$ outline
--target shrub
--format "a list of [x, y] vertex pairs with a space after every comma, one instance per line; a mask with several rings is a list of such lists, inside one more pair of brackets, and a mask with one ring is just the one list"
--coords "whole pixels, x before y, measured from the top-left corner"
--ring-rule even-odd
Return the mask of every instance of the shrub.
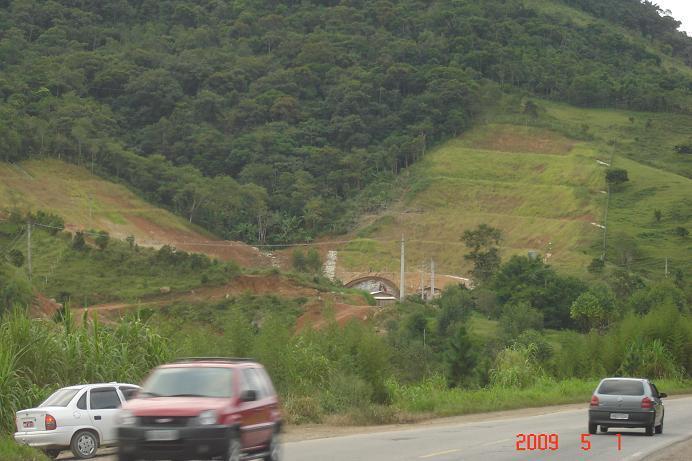
[[16, 267], [20, 267], [24, 265], [25, 259], [24, 255], [20, 250], [16, 249], [12, 249], [8, 254], [9, 261]]
[[541, 330], [543, 327], [543, 314], [526, 302], [519, 302], [505, 305], [502, 309], [502, 314], [499, 320], [500, 327], [506, 338], [510, 339], [515, 338], [525, 331], [530, 330]]
[[99, 231], [98, 234], [95, 239], [95, 243], [98, 247], [99, 249], [103, 251], [108, 245], [110, 238], [109, 234], [105, 231]]
[[77, 231], [74, 235], [72, 241], [72, 247], [74, 250], [81, 251], [86, 249], [86, 240], [85, 242], [84, 232], [81, 231]]
[[596, 285], [582, 294], [575, 300], [570, 309], [570, 314], [572, 318], [579, 322], [587, 329], [604, 329], [615, 319], [617, 315], [615, 299], [613, 294], [607, 286], [603, 285]]
[[496, 358], [494, 367], [490, 372], [491, 385], [506, 388], [524, 388], [530, 386], [544, 375], [543, 370], [536, 364], [536, 347], [533, 345], [524, 346], [518, 345], [514, 345], [499, 352]]
[[624, 376], [642, 376], [655, 379], [666, 378], [670, 378], [679, 379], [682, 373], [667, 349], [659, 339], [648, 341], [639, 340], [631, 343], [627, 349], [625, 356], [617, 374]]
[[475, 306], [475, 301], [470, 291], [460, 285], [454, 285], [445, 289], [435, 303], [441, 310], [437, 319], [437, 331], [441, 336], [445, 336], [449, 328], [453, 325], [458, 322], [467, 320]]
[[606, 182], [611, 185], [617, 186], [626, 182], [629, 181], [628, 174], [627, 170], [618, 168], [608, 168], [605, 174]]

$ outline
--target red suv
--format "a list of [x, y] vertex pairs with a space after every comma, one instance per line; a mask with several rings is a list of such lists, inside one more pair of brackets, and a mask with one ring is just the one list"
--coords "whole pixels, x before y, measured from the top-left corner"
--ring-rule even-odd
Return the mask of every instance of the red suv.
[[175, 461], [220, 458], [226, 461], [238, 461], [242, 459], [262, 459], [266, 461], [278, 461], [280, 455], [278, 438], [282, 424], [278, 398], [268, 375], [261, 365], [249, 359], [221, 358], [191, 358], [156, 367], [145, 381], [136, 397], [125, 404], [118, 416], [118, 460], [122, 461], [171, 459]]

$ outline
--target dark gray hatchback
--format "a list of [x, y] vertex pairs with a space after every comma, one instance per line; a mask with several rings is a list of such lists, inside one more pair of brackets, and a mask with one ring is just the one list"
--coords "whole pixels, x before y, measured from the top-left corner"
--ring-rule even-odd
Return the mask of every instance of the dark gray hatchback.
[[663, 433], [664, 407], [662, 399], [668, 395], [659, 392], [655, 385], [646, 379], [632, 378], [606, 378], [601, 381], [593, 394], [590, 405], [588, 429], [590, 434], [596, 434], [599, 424], [602, 432], [606, 432], [610, 427], [629, 428], [645, 428], [647, 435], [659, 434]]

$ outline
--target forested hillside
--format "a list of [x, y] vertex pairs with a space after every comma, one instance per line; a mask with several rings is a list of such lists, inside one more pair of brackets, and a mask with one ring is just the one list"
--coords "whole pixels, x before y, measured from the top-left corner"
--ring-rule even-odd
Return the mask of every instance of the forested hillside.
[[683, 112], [690, 110], [692, 40], [676, 30], [678, 24], [651, 5], [632, 0], [601, 2], [593, 0], [423, 1], [349, 0], [254, 1], [130, 0], [89, 1], [0, 0], [0, 160], [15, 161], [38, 156], [55, 156], [88, 166], [94, 172], [121, 180], [148, 198], [225, 237], [254, 242], [287, 242], [310, 239], [320, 232], [343, 230], [358, 210], [380, 207], [388, 179], [423, 155], [431, 146], [468, 129], [480, 113], [504, 92], [521, 92], [583, 106]]

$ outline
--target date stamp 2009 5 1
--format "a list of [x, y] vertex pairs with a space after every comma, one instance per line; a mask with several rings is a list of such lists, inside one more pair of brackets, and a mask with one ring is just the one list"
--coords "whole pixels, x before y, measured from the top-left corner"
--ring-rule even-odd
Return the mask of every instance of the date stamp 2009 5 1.
[[[555, 433], [547, 434], [543, 433], [539, 434], [531, 433], [528, 434], [520, 433], [516, 435], [516, 451], [555, 451], [559, 450], [559, 435]], [[580, 450], [587, 451], [591, 450], [590, 434], [581, 434], [581, 441]], [[617, 444], [617, 449], [619, 452], [622, 448], [622, 439], [621, 434], [616, 434]]]

